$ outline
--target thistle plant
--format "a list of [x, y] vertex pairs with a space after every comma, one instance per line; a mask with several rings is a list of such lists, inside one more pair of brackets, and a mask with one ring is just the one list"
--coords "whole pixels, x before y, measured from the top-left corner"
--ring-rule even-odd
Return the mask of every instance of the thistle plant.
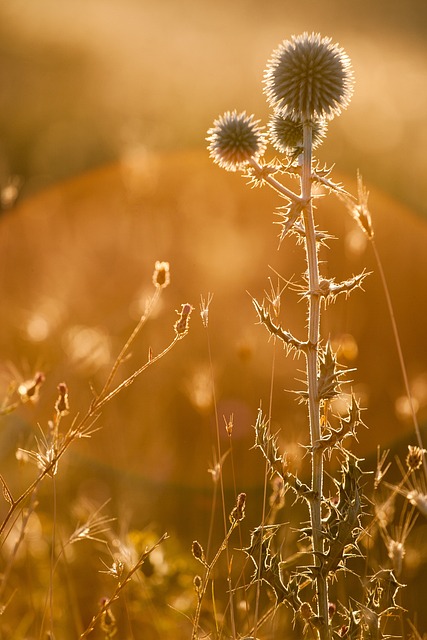
[[[280, 44], [267, 63], [264, 79], [264, 91], [272, 113], [266, 130], [254, 116], [230, 111], [216, 120], [207, 137], [210, 154], [215, 163], [229, 171], [240, 171], [254, 186], [266, 185], [276, 191], [286, 205], [278, 208], [281, 242], [289, 235], [304, 247], [306, 268], [299, 290], [307, 305], [307, 331], [305, 336], [296, 336], [283, 327], [271, 300], [253, 301], [259, 322], [264, 325], [271, 336], [282, 343], [287, 351], [305, 358], [305, 387], [297, 394], [307, 407], [309, 442], [307, 449], [311, 465], [310, 485], [304, 484], [291, 470], [275, 436], [270, 433], [268, 420], [260, 410], [255, 427], [255, 445], [262, 451], [273, 479], [307, 505], [309, 513], [309, 525], [300, 527], [301, 538], [307, 538], [310, 561], [299, 560], [291, 571], [280, 556], [270, 551], [271, 540], [279, 527], [263, 524], [256, 532], [261, 541], [256, 555], [248, 551], [258, 569], [258, 579], [266, 581], [272, 586], [278, 604], [285, 603], [293, 609], [294, 619], [302, 625], [304, 636], [329, 640], [333, 637], [363, 637], [367, 634], [379, 634], [380, 617], [370, 604], [368, 595], [356, 612], [354, 603], [341, 602], [338, 617], [330, 602], [329, 589], [338, 572], [348, 572], [347, 559], [361, 554], [358, 543], [362, 528], [363, 502], [360, 461], [350, 450], [348, 442], [362, 423], [360, 406], [356, 397], [351, 393], [346, 415], [334, 416], [331, 407], [332, 400], [342, 395], [341, 387], [346, 373], [331, 346], [321, 335], [321, 311], [340, 294], [347, 296], [362, 285], [366, 272], [339, 282], [322, 275], [318, 249], [331, 239], [327, 232], [319, 231], [315, 221], [315, 204], [320, 189], [313, 190], [313, 184], [354, 204], [358, 201], [330, 177], [333, 170], [321, 166], [313, 157], [313, 150], [322, 144], [330, 122], [348, 106], [353, 92], [354, 79], [350, 60], [342, 48], [318, 34], [305, 33]], [[332, 473], [325, 468], [333, 452], [339, 463], [339, 477], [332, 480], [333, 497], [327, 494], [326, 480]], [[283, 174], [299, 181], [299, 191], [293, 191], [282, 182]], [[284, 158], [266, 159], [268, 141]], [[395, 606], [392, 600], [387, 610]]]

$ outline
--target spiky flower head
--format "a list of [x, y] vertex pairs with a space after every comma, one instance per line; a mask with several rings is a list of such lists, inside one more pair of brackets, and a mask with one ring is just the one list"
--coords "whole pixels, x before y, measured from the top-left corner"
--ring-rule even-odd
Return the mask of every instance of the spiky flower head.
[[[303, 149], [303, 124], [302, 120], [288, 115], [283, 111], [275, 111], [269, 120], [268, 127], [270, 140], [277, 151], [295, 156], [299, 155]], [[310, 121], [312, 132], [312, 140], [313, 148], [318, 147], [322, 142], [326, 134], [327, 128], [327, 120], [317, 118]]]
[[266, 147], [266, 136], [259, 124], [259, 120], [255, 120], [253, 115], [248, 116], [245, 111], [238, 114], [236, 110], [228, 111], [214, 121], [213, 127], [209, 129], [207, 138], [210, 155], [217, 164], [229, 171], [241, 170], [252, 159], [257, 159], [264, 154]]
[[331, 119], [347, 106], [352, 95], [354, 81], [350, 59], [339, 45], [331, 43], [331, 39], [314, 33], [294, 36], [288, 41], [283, 41], [273, 53], [267, 64], [265, 75], [265, 92], [269, 103], [272, 107], [285, 110], [287, 114], [303, 121], [319, 118]]

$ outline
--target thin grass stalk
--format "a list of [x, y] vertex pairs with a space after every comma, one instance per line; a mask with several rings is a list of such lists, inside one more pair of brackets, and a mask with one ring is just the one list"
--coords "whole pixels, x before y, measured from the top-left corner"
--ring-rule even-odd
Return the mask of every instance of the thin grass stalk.
[[[219, 477], [222, 506], [223, 521], [224, 527], [224, 532], [226, 536], [226, 541], [228, 541], [227, 532], [227, 521], [224, 484], [222, 465], [223, 456], [222, 455], [219, 428], [218, 406], [217, 403], [214, 379], [214, 375], [210, 339], [208, 328], [207, 329], [207, 336], [208, 350], [212, 388], [213, 404], [214, 408], [215, 420], [216, 442], [218, 459], [220, 466], [220, 470]], [[230, 576], [228, 574], [229, 594], [230, 620], [233, 632], [233, 637], [236, 637], [234, 608], [233, 591], [231, 587]], [[225, 549], [228, 568], [230, 565], [230, 556], [227, 542]]]
[[201, 616], [202, 606], [212, 572], [214, 567], [217, 563], [223, 551], [227, 549], [230, 537], [234, 530], [238, 525], [238, 521], [234, 520], [226, 533], [225, 537], [213, 559], [209, 564], [205, 563], [205, 573], [200, 591], [198, 594], [197, 604], [193, 622], [192, 640], [197, 640], [198, 637], [200, 617]]
[[102, 617], [102, 615], [106, 613], [112, 604], [117, 601], [121, 592], [130, 581], [132, 577], [141, 567], [152, 551], [156, 549], [162, 542], [168, 538], [168, 534], [164, 533], [151, 547], [146, 549], [139, 559], [118, 583], [113, 593], [109, 598], [105, 598], [98, 612], [93, 617], [86, 629], [79, 635], [79, 640], [86, 638], [92, 633]]
[[[371, 237], [370, 240], [383, 288], [390, 318], [392, 329], [397, 351], [406, 393], [410, 408], [410, 410], [418, 445], [423, 452], [424, 449], [420, 428], [409, 383], [408, 375], [396, 321], [392, 302], [387, 282], [383, 268], [381, 259], [377, 249], [374, 237]], [[424, 475], [427, 479], [427, 463], [425, 454], [423, 453], [422, 459]]]
[[324, 552], [324, 547], [321, 526], [321, 504], [323, 493], [323, 452], [321, 448], [316, 446], [321, 437], [320, 426], [320, 400], [318, 396], [318, 364], [320, 329], [320, 308], [318, 251], [313, 213], [312, 196], [312, 128], [310, 122], [304, 122], [304, 146], [301, 185], [301, 199], [306, 203], [303, 211], [305, 234], [305, 245], [308, 276], [309, 297], [308, 328], [308, 345], [306, 356], [310, 437], [312, 456], [312, 496], [310, 502], [310, 514], [312, 534], [313, 556], [313, 564], [317, 567], [316, 576], [316, 584], [318, 607], [318, 615], [320, 622], [319, 632], [321, 640], [328, 640], [330, 636], [328, 620], [328, 597], [327, 578], [320, 570], [321, 559]]

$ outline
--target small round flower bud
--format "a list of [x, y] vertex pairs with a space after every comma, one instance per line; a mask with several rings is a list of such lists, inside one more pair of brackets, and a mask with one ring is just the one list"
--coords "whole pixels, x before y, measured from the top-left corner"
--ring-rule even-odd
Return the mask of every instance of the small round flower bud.
[[193, 541], [192, 546], [192, 553], [195, 559], [198, 560], [204, 564], [205, 564], [205, 555], [203, 549], [201, 545], [198, 541]]
[[253, 115], [248, 116], [245, 111], [238, 114], [234, 109], [233, 113], [229, 111], [214, 121], [213, 127], [209, 129], [207, 138], [210, 155], [217, 164], [229, 171], [242, 170], [251, 159], [257, 159], [264, 154], [266, 147], [266, 135], [259, 126], [259, 120], [255, 120]]
[[304, 122], [317, 118], [331, 119], [347, 106], [353, 91], [353, 74], [350, 60], [344, 51], [336, 44], [332, 44], [330, 38], [323, 38], [318, 34], [305, 34], [294, 36], [288, 41], [283, 41], [273, 53], [267, 65], [265, 73], [265, 92], [269, 103], [272, 107], [285, 110], [286, 114]]
[[246, 497], [246, 493], [241, 493], [237, 496], [236, 505], [231, 512], [229, 518], [230, 522], [234, 523], [243, 520], [245, 516]]
[[170, 267], [168, 262], [156, 261], [155, 265], [155, 269], [153, 275], [153, 283], [155, 287], [160, 289], [164, 288], [168, 286], [170, 282]]
[[[275, 149], [281, 153], [288, 154], [294, 157], [298, 156], [303, 150], [303, 124], [301, 120], [291, 116], [286, 115], [284, 111], [276, 111], [270, 119], [268, 126], [270, 139]], [[327, 123], [325, 119], [316, 119], [310, 121], [312, 129], [312, 142], [313, 148], [318, 148], [326, 135], [327, 127]]]
[[203, 584], [202, 579], [199, 575], [196, 575], [193, 580], [193, 585], [197, 594], [200, 595], [201, 593]]

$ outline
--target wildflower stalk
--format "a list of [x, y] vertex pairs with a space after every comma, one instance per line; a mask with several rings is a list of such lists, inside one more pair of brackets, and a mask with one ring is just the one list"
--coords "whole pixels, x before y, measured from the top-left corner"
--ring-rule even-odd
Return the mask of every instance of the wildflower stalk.
[[102, 603], [98, 612], [93, 617], [86, 629], [80, 634], [79, 639], [82, 640], [90, 635], [94, 630], [96, 626], [109, 609], [112, 603], [117, 601], [121, 592], [130, 581], [135, 573], [139, 570], [151, 553], [164, 541], [168, 538], [168, 534], [164, 533], [158, 540], [158, 541], [144, 551], [138, 560], [118, 583], [113, 593], [109, 598], [105, 598]]
[[[234, 530], [245, 517], [245, 510], [246, 494], [242, 493], [237, 496], [236, 504], [229, 516], [230, 526], [212, 561], [207, 563], [205, 557], [204, 552], [201, 546], [198, 542], [193, 542], [193, 555], [198, 561], [202, 563], [205, 569], [205, 574], [203, 580], [197, 575], [198, 581], [195, 585], [197, 596], [197, 604], [193, 622], [192, 640], [196, 640], [199, 636], [199, 626], [202, 607], [203, 602], [212, 573], [213, 569], [216, 565], [223, 551], [227, 549], [229, 540]], [[228, 560], [228, 566], [231, 566]]]
[[[301, 184], [301, 197], [306, 204], [303, 211], [305, 235], [305, 245], [308, 274], [309, 297], [308, 330], [308, 347], [306, 353], [306, 358], [308, 393], [308, 403], [311, 449], [312, 453], [312, 497], [310, 501], [310, 513], [314, 559], [314, 564], [319, 568], [324, 549], [321, 527], [321, 501], [323, 493], [323, 448], [314, 446], [319, 442], [321, 437], [320, 426], [320, 400], [318, 396], [318, 352], [320, 333], [320, 309], [318, 253], [312, 203], [312, 128], [309, 122], [304, 122], [304, 145]], [[328, 597], [327, 578], [321, 571], [317, 571], [316, 579], [318, 604], [318, 616], [321, 623], [320, 630], [320, 637], [325, 640], [330, 637], [328, 630]]]

